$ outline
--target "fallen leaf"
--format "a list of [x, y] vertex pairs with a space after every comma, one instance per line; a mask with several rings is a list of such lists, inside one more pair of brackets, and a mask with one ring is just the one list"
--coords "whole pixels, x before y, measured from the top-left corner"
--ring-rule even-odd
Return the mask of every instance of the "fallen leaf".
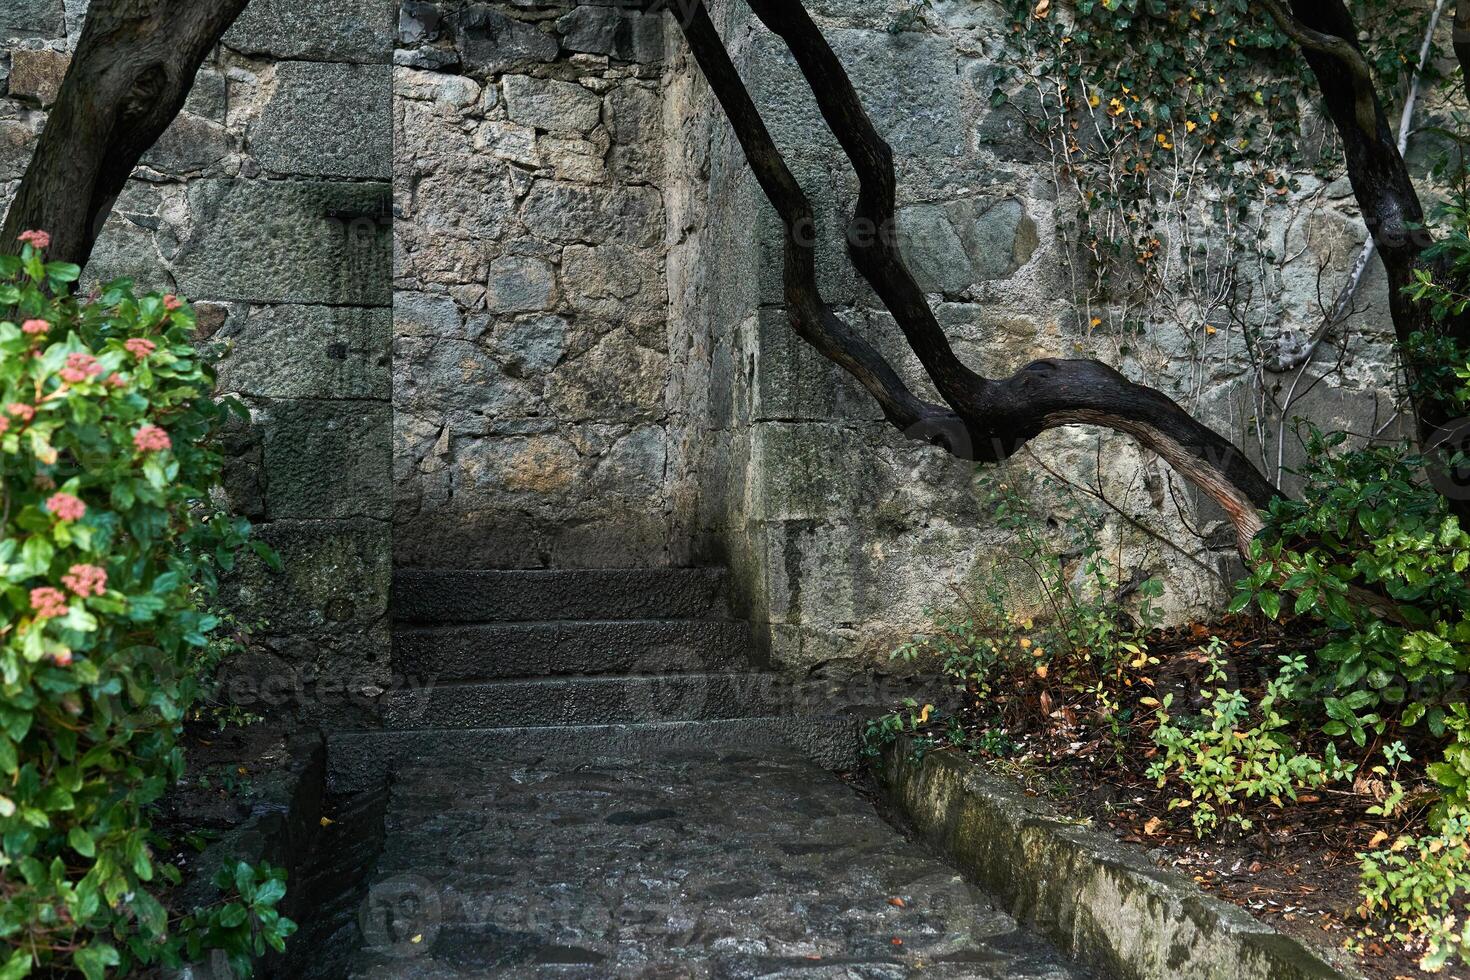
[[900, 908], [906, 907], [906, 902], [901, 898], [897, 897], [893, 897], [887, 900], [889, 905]]
[[1164, 823], [1158, 816], [1153, 816], [1144, 824], [1144, 833], [1150, 836], [1157, 835], [1164, 825]]
[[335, 823], [335, 821], [327, 817], [324, 816], [320, 818], [320, 827], [327, 827]]
[[1033, 11], [1033, 15], [1037, 20], [1045, 19], [1049, 14], [1051, 5], [1049, 0], [1039, 0]]
[[410, 942], [414, 944], [418, 944], [422, 943], [423, 939], [423, 934], [417, 934], [411, 938]]

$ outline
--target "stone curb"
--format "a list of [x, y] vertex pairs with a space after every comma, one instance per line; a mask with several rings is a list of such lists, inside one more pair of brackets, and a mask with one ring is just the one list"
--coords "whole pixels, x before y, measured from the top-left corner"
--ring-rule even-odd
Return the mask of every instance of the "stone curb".
[[1330, 964], [1317, 953], [1270, 928], [1236, 906], [1205, 894], [1186, 876], [1156, 867], [1141, 849], [1059, 817], [1047, 803], [1024, 795], [1012, 782], [990, 774], [958, 753], [931, 752], [916, 762], [910, 740], [903, 738], [886, 748], [873, 769], [887, 795], [924, 838], [997, 899], [1018, 920], [1039, 932], [1089, 969], [1122, 980], [1355, 980], [1359, 975]]

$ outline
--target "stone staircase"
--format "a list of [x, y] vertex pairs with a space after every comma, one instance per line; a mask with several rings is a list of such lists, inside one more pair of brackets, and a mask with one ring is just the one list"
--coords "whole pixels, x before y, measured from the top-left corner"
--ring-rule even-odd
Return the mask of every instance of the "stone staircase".
[[394, 672], [411, 682], [383, 696], [380, 731], [337, 733], [328, 742], [332, 786], [340, 792], [375, 786], [401, 765], [443, 758], [471, 760], [560, 753], [635, 758], [674, 748], [755, 750], [794, 747], [830, 770], [856, 765], [857, 724], [815, 689], [761, 669], [752, 660], [747, 624], [732, 618], [724, 571], [716, 569], [641, 569], [637, 570], [501, 571], [400, 570], [393, 581]]

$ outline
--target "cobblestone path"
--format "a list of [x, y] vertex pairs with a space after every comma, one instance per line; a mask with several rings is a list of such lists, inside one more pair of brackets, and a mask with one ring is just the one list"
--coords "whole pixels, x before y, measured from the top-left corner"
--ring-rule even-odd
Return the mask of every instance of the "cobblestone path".
[[946, 866], [892, 827], [849, 785], [795, 753], [684, 750], [641, 761], [583, 760], [474, 763], [447, 757], [399, 770], [387, 819], [387, 840], [361, 919], [367, 944], [353, 960], [355, 978], [763, 978], [1068, 978], [1085, 976], [1049, 946], [1029, 935]]

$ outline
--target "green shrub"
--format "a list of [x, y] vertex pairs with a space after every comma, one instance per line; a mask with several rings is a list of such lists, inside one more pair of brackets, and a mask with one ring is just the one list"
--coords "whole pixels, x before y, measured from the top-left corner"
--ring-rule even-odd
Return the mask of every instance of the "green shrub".
[[1470, 726], [1465, 703], [1464, 678], [1470, 666], [1470, 538], [1439, 493], [1422, 479], [1424, 459], [1387, 446], [1332, 454], [1343, 439], [1313, 433], [1301, 499], [1273, 501], [1265, 530], [1253, 545], [1254, 571], [1242, 584], [1232, 608], [1242, 609], [1253, 601], [1270, 617], [1286, 608], [1321, 619], [1323, 636], [1308, 689], [1324, 715], [1323, 731], [1330, 736], [1348, 735], [1359, 746], [1393, 726], [1420, 728], [1433, 740], [1450, 739], [1445, 761], [1428, 767], [1452, 803], [1470, 800]]
[[1253, 709], [1243, 691], [1225, 687], [1224, 645], [1216, 638], [1208, 650], [1210, 670], [1201, 693], [1207, 705], [1201, 710], [1202, 725], [1181, 727], [1169, 713], [1173, 695], [1154, 703], [1159, 724], [1152, 737], [1161, 752], [1147, 773], [1163, 789], [1171, 779], [1184, 784], [1189, 796], [1171, 799], [1170, 809], [1189, 809], [1196, 833], [1202, 837], [1216, 830], [1222, 818], [1242, 830], [1252, 829], [1253, 821], [1242, 812], [1247, 802], [1281, 805], [1283, 798], [1296, 799], [1299, 791], [1350, 778], [1355, 767], [1341, 760], [1330, 742], [1321, 761], [1297, 750], [1287, 707], [1308, 667], [1303, 656], [1281, 657], [1282, 668]]
[[[130, 282], [122, 281], [83, 301], [67, 294], [79, 271], [74, 265], [44, 262], [45, 235], [28, 232], [21, 257], [0, 257], [0, 617], [0, 979], [22, 977], [34, 969], [73, 968], [92, 978], [135, 963], [174, 962], [188, 937], [173, 929], [157, 890], [179, 872], [157, 860], [147, 811], [182, 770], [179, 727], [196, 693], [214, 617], [206, 609], [217, 579], [247, 542], [248, 524], [225, 515], [208, 501], [222, 468], [215, 437], [232, 406], [212, 400], [213, 372], [189, 343], [194, 313], [173, 296], [134, 298]], [[272, 922], [273, 934], [290, 931], [288, 921]]]
[[[1459, 812], [1448, 816], [1434, 833], [1422, 836], [1402, 835], [1386, 848], [1356, 855], [1361, 863], [1360, 914], [1380, 923], [1384, 934], [1390, 939], [1424, 949], [1421, 967], [1437, 972], [1454, 956], [1470, 963], [1470, 922], [1461, 921], [1454, 911], [1455, 901], [1470, 888], [1470, 814]], [[1375, 935], [1377, 931], [1370, 928], [1364, 934]]]

